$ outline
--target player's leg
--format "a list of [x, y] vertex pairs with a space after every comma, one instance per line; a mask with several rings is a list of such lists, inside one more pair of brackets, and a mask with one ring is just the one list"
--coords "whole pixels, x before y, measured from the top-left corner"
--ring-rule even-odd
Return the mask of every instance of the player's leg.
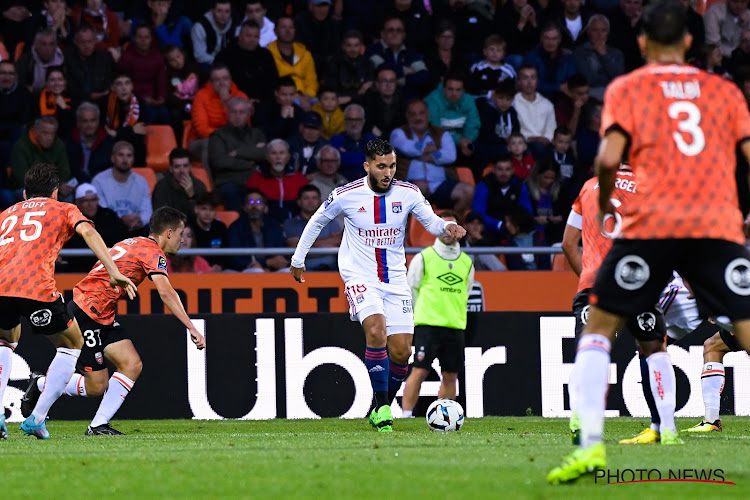
[[455, 400], [457, 393], [458, 374], [464, 366], [464, 352], [465, 346], [464, 331], [446, 328], [440, 328], [439, 339], [440, 340], [437, 352], [441, 368], [441, 383], [438, 396], [441, 398]]
[[413, 366], [405, 382], [404, 392], [401, 404], [403, 417], [408, 418], [412, 417], [414, 408], [418, 400], [422, 383], [428, 378], [429, 371], [426, 369]]
[[[572, 309], [575, 320], [575, 334], [576, 342], [580, 340], [584, 328], [588, 321], [589, 309], [589, 296], [591, 289], [587, 288], [580, 291], [575, 295], [572, 306]], [[569, 428], [571, 435], [571, 440], [573, 445], [580, 445], [580, 421], [577, 414], [574, 400], [575, 396], [569, 379], [568, 384], [568, 392], [571, 415], [569, 422]]]
[[665, 342], [661, 339], [655, 340], [646, 340], [640, 339], [639, 343], [648, 366], [648, 377], [650, 384], [651, 394], [660, 419], [659, 430], [661, 443], [666, 445], [683, 444], [677, 436], [677, 432], [674, 420], [674, 415], [676, 404], [676, 378], [669, 354], [666, 350]]
[[454, 372], [445, 372], [445, 371], [441, 373], [442, 378], [441, 383], [439, 390], [438, 397], [444, 399], [456, 400], [457, 391], [458, 373]]
[[123, 434], [112, 428], [109, 422], [114, 415], [119, 409], [142, 371], [142, 362], [131, 340], [125, 339], [107, 345], [104, 350], [104, 355], [115, 367], [115, 371], [109, 380], [108, 387], [106, 391], [95, 416], [86, 432], [87, 435], [118, 435]]
[[5, 411], [3, 403], [4, 393], [9, 381], [12, 366], [12, 362], [14, 351], [17, 346], [21, 331], [20, 324], [8, 329], [0, 329], [0, 439], [6, 439], [8, 435], [7, 427], [5, 423]]
[[725, 371], [723, 360], [725, 354], [739, 349], [739, 346], [731, 333], [722, 328], [704, 342], [703, 358], [704, 362], [701, 375], [702, 394], [704, 403], [705, 412], [704, 419], [698, 424], [683, 431], [685, 432], [696, 433], [721, 432], [723, 428], [720, 418], [720, 400], [725, 380]]
[[387, 335], [387, 342], [389, 362], [388, 400], [390, 406], [405, 379], [408, 371], [408, 361], [411, 354], [412, 339], [413, 335], [410, 333], [395, 333]]
[[371, 314], [361, 321], [366, 338], [365, 364], [370, 378], [375, 400], [375, 405], [369, 419], [371, 425], [386, 432], [391, 431], [392, 420], [388, 398], [389, 362], [387, 348], [386, 321], [384, 314]]

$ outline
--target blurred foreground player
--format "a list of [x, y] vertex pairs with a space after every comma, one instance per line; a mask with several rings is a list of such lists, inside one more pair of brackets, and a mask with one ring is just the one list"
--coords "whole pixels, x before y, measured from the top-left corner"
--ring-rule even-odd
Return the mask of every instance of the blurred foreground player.
[[[65, 388], [65, 394], [72, 396], [93, 397], [105, 393], [96, 414], [86, 431], [86, 435], [121, 435], [109, 423], [131, 390], [142, 369], [142, 362], [131, 340], [116, 319], [117, 303], [123, 292], [110, 289], [102, 264], [98, 262], [85, 278], [74, 287], [74, 300], [68, 306], [68, 313], [78, 321], [83, 332], [84, 342], [78, 365], [79, 374], [74, 374]], [[167, 262], [165, 254], [174, 254], [179, 250], [187, 216], [172, 207], [161, 207], [153, 213], [149, 222], [151, 233], [149, 237], [129, 238], [118, 243], [110, 249], [111, 258], [116, 261], [124, 274], [136, 284], [140, 284], [146, 277], [152, 280], [164, 303], [189, 331], [192, 340], [199, 350], [205, 347], [205, 340], [193, 325], [167, 275]], [[34, 373], [22, 401], [21, 409], [24, 416], [34, 404], [48, 378]], [[115, 371], [109, 379], [104, 357], [114, 365]]]

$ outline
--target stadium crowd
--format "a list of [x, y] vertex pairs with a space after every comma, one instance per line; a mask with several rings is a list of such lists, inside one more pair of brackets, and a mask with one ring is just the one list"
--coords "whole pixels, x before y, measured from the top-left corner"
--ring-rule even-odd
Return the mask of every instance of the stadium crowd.
[[[398, 154], [397, 178], [416, 184], [436, 209], [452, 209], [461, 214], [469, 231], [466, 246], [544, 246], [560, 243], [569, 210], [584, 182], [592, 176], [604, 91], [613, 79], [644, 64], [636, 39], [641, 29], [642, 0], [218, 0], [2, 0], [0, 8], [0, 209], [21, 200], [24, 174], [37, 161], [55, 164], [61, 180], [60, 199], [77, 204], [111, 246], [125, 235], [147, 235], [151, 211], [168, 204], [191, 216], [186, 247], [294, 247], [306, 222], [332, 190], [362, 176], [365, 144], [376, 136], [391, 140]], [[690, 63], [734, 81], [750, 101], [750, 13], [747, 0], [711, 1], [702, 16], [688, 0], [683, 0], [693, 38]], [[227, 270], [250, 272], [287, 270], [289, 259], [282, 255], [253, 258], [181, 258], [170, 263], [172, 270], [202, 272]], [[550, 257], [527, 255], [501, 260], [491, 256], [475, 260], [476, 269], [548, 269]], [[338, 248], [343, 227], [331, 224], [315, 245]], [[59, 271], [86, 271], [91, 263], [84, 258], [58, 262]], [[335, 258], [310, 259], [308, 270], [335, 270]], [[739, 174], [741, 194], [747, 192], [746, 176]], [[740, 196], [745, 212], [750, 203]]]

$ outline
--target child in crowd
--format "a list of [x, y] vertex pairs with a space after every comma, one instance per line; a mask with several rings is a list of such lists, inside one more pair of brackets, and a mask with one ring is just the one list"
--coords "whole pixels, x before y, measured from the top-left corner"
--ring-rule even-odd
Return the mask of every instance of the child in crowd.
[[[204, 273], [213, 271], [210, 265], [203, 257], [194, 255], [188, 256], [178, 255], [168, 255], [168, 273], [179, 272], [183, 272]], [[192, 228], [188, 224], [184, 229], [181, 240], [181, 248], [195, 248], [196, 244]]]
[[[217, 195], [211, 192], [207, 192], [200, 195], [196, 201], [194, 218], [189, 223], [193, 230], [195, 243], [195, 247], [200, 248], [221, 248], [224, 244], [227, 231], [227, 226], [222, 222], [216, 219], [219, 203]], [[222, 271], [223, 261], [221, 257], [208, 257], [207, 260], [210, 265], [213, 272], [218, 272]]]
[[576, 165], [575, 154], [572, 146], [573, 138], [573, 134], [571, 130], [564, 126], [560, 126], [555, 129], [552, 142], [549, 148], [549, 158], [553, 160], [559, 167], [561, 175], [561, 179], [563, 183], [569, 182], [576, 174], [574, 170]]
[[510, 134], [508, 141], [508, 148], [511, 154], [515, 175], [521, 179], [526, 179], [534, 166], [535, 161], [533, 156], [528, 152], [526, 140], [520, 132], [515, 132]]
[[472, 95], [476, 97], [484, 95], [491, 90], [500, 82], [507, 80], [515, 82], [516, 78], [516, 73], [513, 66], [505, 62], [505, 53], [507, 44], [503, 38], [498, 34], [494, 34], [489, 36], [485, 39], [483, 51], [485, 59], [478, 62], [473, 65], [470, 70], [470, 75], [467, 81], [467, 91]]
[[507, 141], [512, 132], [520, 133], [520, 125], [516, 110], [511, 106], [515, 92], [515, 86], [512, 81], [507, 80], [497, 84], [487, 95], [477, 99], [476, 103], [480, 118], [481, 125], [478, 139], [474, 142], [475, 152], [475, 171], [480, 174], [483, 168], [499, 154], [508, 152]]
[[312, 111], [316, 112], [321, 116], [323, 125], [321, 130], [321, 134], [324, 139], [329, 140], [332, 136], [345, 132], [344, 119], [344, 115], [338, 104], [338, 97], [336, 92], [332, 87], [322, 86], [318, 93], [318, 101], [312, 106]]
[[106, 132], [117, 141], [126, 141], [134, 146], [134, 166], [144, 166], [146, 157], [145, 143], [146, 125], [143, 115], [143, 103], [133, 92], [133, 81], [129, 74], [120, 71], [115, 77], [112, 83], [110, 92], [99, 103], [104, 119]]
[[167, 66], [167, 76], [168, 92], [166, 103], [170, 118], [170, 122], [175, 132], [176, 138], [180, 141], [183, 134], [183, 121], [191, 118], [191, 109], [193, 100], [200, 86], [198, 77], [200, 70], [197, 64], [191, 61], [186, 64], [186, 56], [184, 50], [176, 45], [168, 45], [162, 50]]

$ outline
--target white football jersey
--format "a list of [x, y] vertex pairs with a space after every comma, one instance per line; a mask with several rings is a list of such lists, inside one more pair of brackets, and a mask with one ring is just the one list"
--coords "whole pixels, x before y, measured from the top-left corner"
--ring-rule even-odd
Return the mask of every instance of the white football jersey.
[[372, 282], [406, 284], [406, 272], [404, 243], [408, 214], [413, 213], [419, 222], [433, 235], [445, 235], [446, 221], [435, 214], [430, 204], [415, 185], [395, 179], [389, 191], [384, 194], [373, 192], [365, 177], [334, 190], [307, 223], [291, 261], [293, 267], [302, 267], [307, 253], [323, 227], [340, 214], [344, 214], [344, 232], [338, 255], [339, 271], [345, 283], [355, 279]]

